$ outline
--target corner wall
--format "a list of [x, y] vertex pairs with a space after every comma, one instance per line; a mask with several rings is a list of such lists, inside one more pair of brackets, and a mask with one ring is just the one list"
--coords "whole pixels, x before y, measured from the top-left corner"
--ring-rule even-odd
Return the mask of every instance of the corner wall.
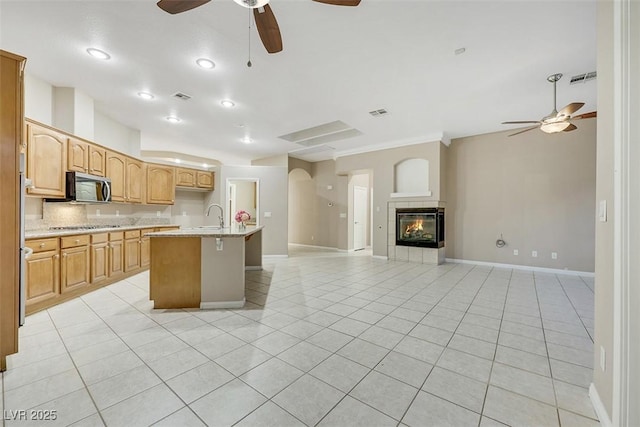
[[[595, 257], [596, 119], [585, 119], [577, 123], [578, 129], [569, 133], [545, 134], [537, 130], [511, 137], [509, 131], [455, 139], [449, 148], [446, 169], [446, 256], [449, 258], [591, 272], [595, 269]], [[508, 244], [502, 248], [497, 248], [495, 242], [502, 237]], [[557, 259], [552, 259], [552, 252], [557, 253]], [[532, 251], [537, 251], [537, 257], [533, 257]]]

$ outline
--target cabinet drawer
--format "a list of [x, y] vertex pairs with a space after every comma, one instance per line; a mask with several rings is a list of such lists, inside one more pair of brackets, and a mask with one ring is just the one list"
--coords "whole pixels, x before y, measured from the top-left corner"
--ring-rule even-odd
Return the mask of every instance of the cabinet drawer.
[[126, 231], [124, 232], [125, 238], [126, 239], [128, 239], [140, 237], [140, 231], [139, 229], [137, 230], [132, 230]]
[[119, 241], [123, 240], [124, 236], [124, 233], [122, 232], [110, 232], [109, 235], [109, 241]]
[[61, 248], [68, 248], [80, 246], [88, 245], [90, 241], [90, 235], [77, 235], [75, 236], [61, 237]]
[[94, 244], [107, 242], [109, 239], [109, 233], [102, 233], [98, 234], [95, 234], [91, 235], [91, 243]]
[[49, 238], [51, 239], [46, 239], [28, 240], [25, 242], [26, 246], [32, 249], [35, 253], [49, 251], [58, 249], [58, 238]]

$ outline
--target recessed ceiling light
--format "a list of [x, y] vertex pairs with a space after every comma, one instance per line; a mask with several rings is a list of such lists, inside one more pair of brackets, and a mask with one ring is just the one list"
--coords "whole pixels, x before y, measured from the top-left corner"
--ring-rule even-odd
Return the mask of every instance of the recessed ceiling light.
[[175, 159], [175, 163], [180, 164], [181, 162], [181, 160], [177, 158]]
[[181, 122], [181, 119], [175, 116], [170, 116], [166, 117], [166, 120], [172, 123], [177, 123]]
[[235, 106], [235, 104], [233, 101], [226, 99], [221, 101], [221, 105], [227, 108], [231, 108]]
[[211, 69], [215, 68], [215, 63], [212, 61], [208, 59], [204, 58], [200, 58], [196, 60], [197, 65], [205, 69]]
[[203, 168], [207, 168], [210, 166], [206, 163], [203, 163], [202, 166]]
[[241, 140], [241, 141], [246, 144], [249, 144], [253, 142], [253, 141], [250, 137], [246, 136]]
[[143, 99], [146, 100], [151, 100], [155, 98], [156, 97], [152, 94], [147, 92], [138, 92], [138, 96]]
[[95, 48], [87, 48], [87, 53], [93, 57], [99, 59], [106, 60], [110, 59], [110, 55], [107, 53], [99, 49]]

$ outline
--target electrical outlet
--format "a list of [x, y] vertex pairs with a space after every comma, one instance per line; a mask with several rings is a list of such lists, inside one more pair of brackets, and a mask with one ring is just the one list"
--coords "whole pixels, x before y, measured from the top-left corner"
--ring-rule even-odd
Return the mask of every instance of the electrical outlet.
[[101, 212], [100, 209], [96, 209], [96, 215], [97, 217], [101, 216]]
[[161, 212], [160, 211], [156, 211], [156, 216], [159, 217], [161, 216]]
[[556, 258], [557, 260], [558, 256], [557, 252], [552, 252], [551, 254], [551, 258], [555, 260]]
[[182, 214], [183, 217], [186, 217], [187, 216], [187, 212], [185, 211], [183, 211]]
[[117, 218], [120, 214], [120, 211], [118, 210], [116, 210], [116, 216]]
[[536, 252], [535, 250], [531, 252], [531, 256], [535, 258], [538, 256], [537, 250]]
[[519, 251], [518, 249], [514, 249], [513, 251], [513, 255], [517, 256], [518, 254], [519, 256]]
[[312, 234], [311, 238], [312, 242], [314, 240], [314, 236]]
[[600, 367], [603, 372], [606, 370], [606, 352], [604, 348], [604, 347], [601, 346], [600, 349]]

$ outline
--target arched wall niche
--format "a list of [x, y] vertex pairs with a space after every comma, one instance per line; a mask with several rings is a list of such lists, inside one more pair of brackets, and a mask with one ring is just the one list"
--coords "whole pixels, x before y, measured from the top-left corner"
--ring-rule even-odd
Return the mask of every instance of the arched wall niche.
[[394, 192], [391, 197], [431, 196], [431, 192], [429, 188], [429, 161], [422, 158], [409, 158], [399, 162], [394, 165]]

